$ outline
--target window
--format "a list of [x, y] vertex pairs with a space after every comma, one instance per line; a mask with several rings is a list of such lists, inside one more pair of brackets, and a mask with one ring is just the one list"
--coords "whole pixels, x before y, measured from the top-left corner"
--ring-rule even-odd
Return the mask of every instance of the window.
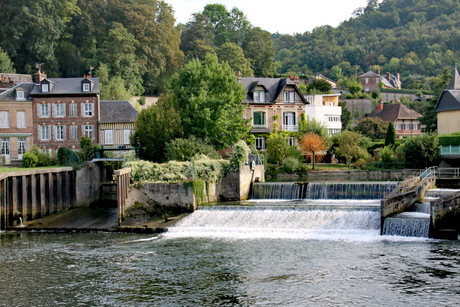
[[123, 138], [123, 144], [127, 145], [131, 144], [130, 143], [131, 130], [124, 130], [123, 133], [124, 131]]
[[285, 91], [284, 94], [284, 102], [293, 103], [295, 102], [295, 92], [293, 91]]
[[295, 113], [293, 112], [285, 112], [283, 115], [283, 130], [292, 131], [297, 131], [298, 129], [295, 119]]
[[69, 136], [70, 140], [78, 140], [78, 126], [76, 125], [70, 125], [69, 127], [69, 131], [70, 135]]
[[26, 139], [24, 138], [18, 138], [18, 155], [23, 155], [26, 151]]
[[257, 102], [265, 102], [265, 91], [263, 90], [257, 90], [255, 91], [254, 92], [254, 101]]
[[83, 83], [83, 91], [85, 92], [89, 92], [90, 90], [90, 84], [88, 83]]
[[105, 144], [111, 145], [112, 143], [113, 145], [113, 130], [105, 130]]
[[17, 111], [17, 128], [26, 128], [26, 112], [24, 111]]
[[42, 83], [41, 86], [42, 92], [49, 92], [49, 84], [45, 83]]
[[332, 128], [328, 129], [328, 134], [331, 135], [339, 134], [341, 131], [341, 129], [335, 129]]
[[365, 78], [365, 83], [368, 84], [369, 82], [369, 78]]
[[10, 153], [10, 147], [9, 138], [1, 138], [1, 155], [9, 155]]
[[341, 117], [339, 116], [329, 116], [328, 119], [329, 122], [339, 122], [341, 121]]
[[84, 117], [92, 117], [94, 114], [94, 103], [85, 103], [81, 106], [83, 106], [83, 112], [82, 112]]
[[253, 126], [256, 127], [266, 127], [265, 114], [265, 112], [254, 112], [253, 115]]
[[256, 137], [255, 140], [256, 149], [259, 150], [264, 150], [266, 149], [265, 142], [265, 137]]
[[77, 117], [78, 115], [78, 107], [77, 103], [70, 103], [69, 106], [69, 116], [72, 117]]
[[7, 111], [0, 111], [0, 128], [9, 128], [9, 112]]
[[54, 117], [64, 117], [65, 115], [65, 104], [63, 103], [56, 103], [58, 104], [54, 104], [53, 107]]
[[56, 125], [55, 128], [55, 140], [57, 140], [61, 141], [65, 139], [65, 126], [63, 125]]
[[93, 139], [93, 125], [83, 125], [83, 135], [91, 139]]
[[17, 90], [16, 93], [16, 100], [25, 100], [25, 98], [24, 91], [22, 90]]
[[290, 146], [296, 146], [297, 144], [297, 138], [295, 137], [289, 137], [288, 142]]
[[39, 126], [39, 139], [42, 141], [46, 141], [50, 140], [50, 131], [51, 126], [46, 126], [46, 125], [44, 126]]
[[50, 111], [49, 104], [43, 103], [45, 104], [39, 104], [38, 107], [38, 116], [41, 117], [49, 117], [50, 115]]

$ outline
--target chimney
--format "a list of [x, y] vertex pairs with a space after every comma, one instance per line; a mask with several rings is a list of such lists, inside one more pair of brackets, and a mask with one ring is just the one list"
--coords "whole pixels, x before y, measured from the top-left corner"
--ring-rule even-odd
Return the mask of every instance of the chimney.
[[381, 72], [380, 68], [378, 68], [377, 73], [378, 76], [380, 76]]
[[36, 72], [38, 73], [35, 73], [34, 78], [34, 82], [36, 83], [40, 83], [43, 79], [47, 78], [47, 75], [46, 74], [41, 72], [40, 69]]
[[388, 71], [386, 74], [386, 78], [389, 82], [391, 80], [390, 75], [390, 74]]
[[297, 76], [290, 76], [290, 79], [297, 85], [299, 85], [299, 77]]
[[384, 107], [384, 105], [382, 101], [379, 101], [378, 106], [378, 110], [379, 112], [383, 111]]
[[400, 89], [401, 89], [401, 88], [400, 73], [398, 73], [396, 74], [397, 82], [397, 88]]

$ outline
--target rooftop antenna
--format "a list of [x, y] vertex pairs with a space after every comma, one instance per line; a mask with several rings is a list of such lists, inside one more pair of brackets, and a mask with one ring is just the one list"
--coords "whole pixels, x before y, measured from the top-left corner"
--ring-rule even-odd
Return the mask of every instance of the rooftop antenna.
[[92, 77], [92, 72], [94, 68], [95, 67], [90, 66], [89, 69], [90, 69], [89, 73], [89, 77]]

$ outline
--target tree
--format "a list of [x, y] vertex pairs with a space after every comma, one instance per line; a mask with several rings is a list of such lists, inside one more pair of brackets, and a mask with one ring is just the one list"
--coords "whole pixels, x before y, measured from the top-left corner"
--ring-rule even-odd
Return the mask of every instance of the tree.
[[186, 24], [183, 29], [181, 35], [181, 41], [180, 48], [184, 53], [188, 60], [195, 59], [203, 60], [205, 58], [206, 54], [214, 52], [215, 47], [213, 42], [214, 38], [213, 26], [211, 22], [207, 16], [202, 14], [194, 14], [191, 21]]
[[347, 108], [346, 103], [345, 101], [341, 101], [340, 103], [339, 101], [339, 105], [342, 109], [342, 114], [341, 118], [342, 122], [342, 127], [343, 129], [347, 129], [350, 123], [351, 119], [351, 113], [349, 109]]
[[299, 124], [299, 128], [298, 133], [299, 139], [305, 134], [309, 133], [313, 133], [319, 135], [325, 139], [326, 139], [328, 135], [328, 131], [326, 127], [320, 122], [314, 119], [306, 119], [305, 113], [301, 113], [301, 120]]
[[393, 122], [389, 122], [385, 139], [385, 146], [390, 146], [388, 145], [394, 146], [396, 141], [396, 137], [395, 130]]
[[331, 93], [332, 89], [332, 85], [330, 83], [323, 79], [315, 79], [313, 80], [307, 84], [307, 92], [310, 93], [317, 93], [326, 94]]
[[121, 76], [116, 76], [110, 77], [110, 71], [109, 66], [101, 62], [95, 74], [100, 80], [101, 89], [100, 90], [100, 95], [102, 100], [129, 100], [133, 94], [128, 91], [125, 81]]
[[245, 89], [238, 83], [237, 79], [229, 65], [225, 63], [219, 64], [216, 54], [208, 54], [203, 61], [193, 60], [186, 65], [172, 78], [169, 89], [169, 93], [175, 102], [176, 109], [181, 118], [184, 137], [194, 136], [207, 141], [218, 149], [229, 147], [239, 140], [249, 132], [250, 127], [246, 125], [247, 121], [243, 117], [245, 106], [241, 103], [246, 95]]
[[12, 61], [11, 61], [6, 52], [4, 52], [0, 47], [0, 72], [3, 73], [15, 73], [15, 69], [14, 69]]
[[169, 161], [173, 160], [176, 161], [189, 161], [193, 158], [198, 155], [204, 155], [212, 159], [216, 159], [221, 158], [217, 152], [212, 145], [207, 144], [202, 140], [196, 138], [193, 136], [187, 139], [177, 138], [171, 141], [166, 145], [165, 152], [166, 159]]
[[140, 148], [140, 157], [144, 159], [156, 162], [164, 162], [166, 145], [169, 141], [183, 136], [181, 117], [177, 111], [174, 99], [170, 96], [161, 96], [156, 105], [153, 105], [148, 108], [141, 111], [138, 116], [135, 123], [135, 130], [131, 139], [131, 144]]
[[368, 117], [360, 120], [354, 130], [372, 139], [384, 139], [386, 135], [386, 133], [388, 126], [388, 122], [382, 120], [382, 119], [375, 117]]
[[288, 140], [289, 134], [285, 131], [279, 132], [275, 130], [274, 132], [269, 135], [266, 141], [266, 145], [267, 161], [270, 163], [281, 164], [288, 155], [290, 151], [290, 147]]
[[274, 58], [275, 54], [275, 50], [273, 42], [269, 33], [257, 27], [250, 30], [247, 39], [244, 43], [242, 47], [244, 51], [245, 56], [251, 61], [251, 67], [254, 72], [254, 75], [258, 77], [272, 77], [275, 73], [275, 62]]
[[362, 135], [360, 133], [351, 131], [343, 131], [342, 133], [334, 136], [334, 140], [335, 146], [334, 150], [337, 157], [345, 159], [347, 166], [350, 166], [353, 161], [364, 160], [369, 159], [370, 155], [367, 151], [362, 145], [364, 140]]
[[433, 134], [425, 134], [418, 136], [414, 136], [407, 139], [401, 147], [400, 150], [404, 155], [406, 162], [414, 163], [416, 168], [424, 168], [436, 165], [438, 164], [440, 156], [439, 151], [439, 140], [437, 136]]
[[220, 62], [227, 62], [236, 74], [241, 73], [241, 75], [245, 77], [249, 77], [253, 75], [253, 70], [252, 72], [250, 61], [245, 58], [242, 48], [234, 43], [226, 43], [217, 48], [216, 52]]
[[316, 154], [319, 152], [323, 151], [327, 148], [326, 147], [324, 140], [320, 135], [313, 133], [306, 133], [302, 138], [300, 144], [301, 144], [301, 148], [306, 152], [310, 153], [312, 156], [312, 169], [315, 169], [316, 158]]

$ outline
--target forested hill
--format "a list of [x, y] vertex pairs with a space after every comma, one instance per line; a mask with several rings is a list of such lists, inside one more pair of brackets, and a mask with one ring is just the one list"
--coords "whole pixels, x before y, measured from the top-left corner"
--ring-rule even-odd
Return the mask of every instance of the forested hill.
[[451, 71], [455, 64], [460, 62], [460, 0], [369, 0], [367, 7], [357, 9], [352, 17], [336, 28], [328, 26], [318, 27], [311, 32], [295, 35], [286, 35], [272, 34], [277, 48], [277, 59], [281, 65], [277, 68], [279, 73], [323, 73], [336, 80], [343, 76], [348, 76], [365, 72], [375, 65], [381, 66], [382, 72], [401, 73], [404, 88], [429, 88], [429, 76], [439, 75], [446, 67]]

